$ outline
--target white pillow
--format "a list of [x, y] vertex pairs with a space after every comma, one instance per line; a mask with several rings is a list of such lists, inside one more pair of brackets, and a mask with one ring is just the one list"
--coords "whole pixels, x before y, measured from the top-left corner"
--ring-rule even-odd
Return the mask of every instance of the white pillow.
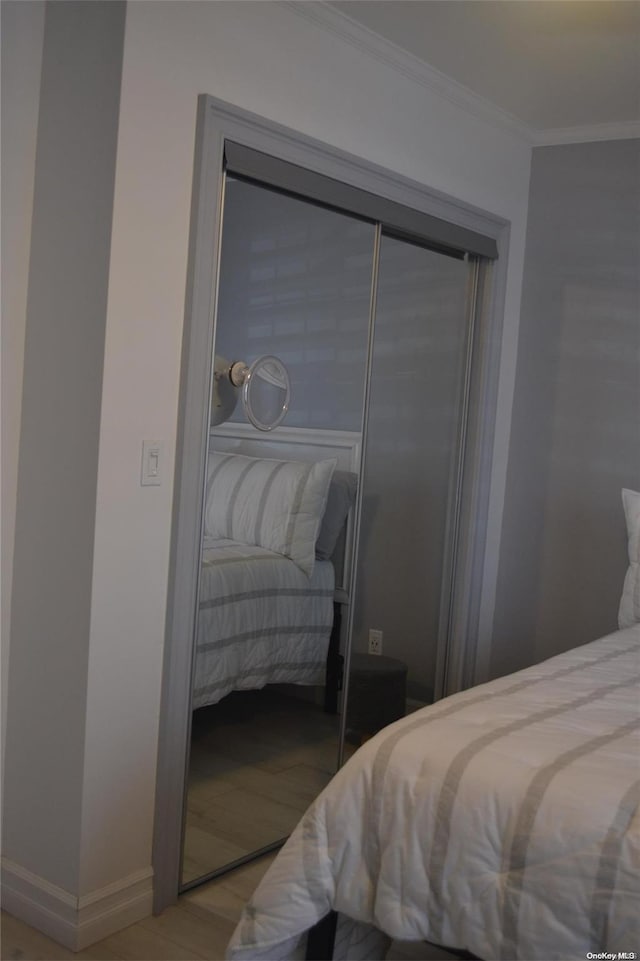
[[628, 550], [630, 565], [626, 574], [619, 608], [618, 621], [620, 628], [628, 627], [640, 621], [640, 493], [627, 489], [622, 489], [622, 496], [628, 535]]
[[330, 560], [346, 521], [348, 513], [355, 500], [358, 478], [354, 472], [335, 470], [330, 483], [326, 508], [319, 531], [315, 549], [317, 559]]
[[205, 533], [213, 537], [228, 538], [268, 549], [288, 557], [310, 576], [313, 572], [316, 541], [321, 520], [325, 510], [330, 480], [337, 462], [333, 459], [311, 463], [247, 457], [243, 455], [212, 452], [209, 457], [205, 507]]

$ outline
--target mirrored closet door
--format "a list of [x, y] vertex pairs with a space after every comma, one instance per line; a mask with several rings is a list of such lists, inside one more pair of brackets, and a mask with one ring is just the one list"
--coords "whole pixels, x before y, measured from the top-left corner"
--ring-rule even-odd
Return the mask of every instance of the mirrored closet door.
[[443, 252], [384, 233], [380, 242], [362, 493], [362, 501], [346, 728], [346, 746], [357, 746], [385, 725], [434, 700], [438, 654], [447, 647], [447, 607], [451, 597], [455, 531], [464, 436], [465, 390], [467, 385], [477, 262], [453, 251]]
[[[352, 555], [354, 505], [359, 473], [376, 227], [371, 223], [230, 175], [226, 175], [214, 353], [221, 382], [213, 384], [194, 660], [190, 752], [185, 796], [182, 889], [283, 841], [338, 767], [340, 717], [340, 658], [345, 651], [346, 605]], [[215, 406], [239, 390], [223, 379], [232, 362], [251, 364], [261, 356], [276, 356], [288, 370], [291, 390], [287, 416], [273, 432], [259, 431], [247, 421], [242, 403], [232, 401], [219, 424]], [[322, 523], [316, 543], [313, 512]]]
[[454, 619], [460, 617], [459, 558], [463, 515], [470, 516], [466, 469], [476, 442], [477, 354], [483, 355], [480, 299], [489, 262], [498, 255], [494, 239], [225, 139], [219, 264], [215, 273], [213, 340], [201, 502], [183, 498], [194, 518], [202, 517], [198, 547], [197, 579], [187, 771], [184, 793], [180, 888], [184, 890], [280, 845], [344, 759], [382, 727], [462, 684], [450, 667]]

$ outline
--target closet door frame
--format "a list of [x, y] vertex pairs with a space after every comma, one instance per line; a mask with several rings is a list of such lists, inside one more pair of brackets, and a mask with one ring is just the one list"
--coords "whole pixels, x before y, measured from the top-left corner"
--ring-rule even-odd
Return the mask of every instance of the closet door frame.
[[212, 97], [201, 94], [198, 105], [176, 453], [173, 512], [158, 753], [153, 854], [154, 882], [154, 910], [157, 914], [177, 899], [181, 873], [184, 789], [188, 763], [192, 669], [208, 421], [223, 204], [225, 141], [232, 141], [495, 239], [499, 258], [486, 268], [491, 275], [491, 291], [482, 316], [483, 336], [475, 357], [476, 373], [473, 396], [475, 415], [465, 460], [465, 488], [463, 512], [474, 517], [473, 529], [459, 546], [452, 617], [456, 626], [454, 648], [448, 654], [448, 663], [456, 666], [448, 675], [448, 690], [474, 682], [476, 656], [491, 640], [480, 636], [483, 561], [485, 552], [509, 242], [509, 222], [379, 166]]

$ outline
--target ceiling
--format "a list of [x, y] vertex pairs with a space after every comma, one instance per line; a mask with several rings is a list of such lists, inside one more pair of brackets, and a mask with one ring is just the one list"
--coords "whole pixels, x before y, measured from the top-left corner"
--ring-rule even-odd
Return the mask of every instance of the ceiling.
[[479, 95], [534, 130], [621, 124], [640, 121], [640, 2], [634, 0], [437, 0], [349, 0], [328, 5]]

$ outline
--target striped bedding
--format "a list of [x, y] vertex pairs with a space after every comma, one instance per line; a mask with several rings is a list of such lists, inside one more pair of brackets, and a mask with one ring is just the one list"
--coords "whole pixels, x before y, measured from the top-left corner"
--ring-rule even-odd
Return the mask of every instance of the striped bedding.
[[481, 959], [581, 959], [638, 951], [640, 824], [639, 705], [640, 627], [636, 625], [527, 669], [448, 698], [390, 725], [356, 752], [310, 808], [257, 889], [234, 934], [226, 956], [231, 959], [304, 958], [305, 932], [332, 908], [339, 912], [335, 958], [384, 958], [385, 948], [380, 932], [400, 940], [423, 940], [469, 951]]
[[268, 683], [324, 684], [326, 658], [333, 617], [334, 572], [331, 562], [317, 562], [310, 578], [290, 559], [261, 547], [247, 545], [237, 541], [204, 537], [198, 617], [193, 704], [194, 708], [216, 703], [232, 690], [257, 689]]

